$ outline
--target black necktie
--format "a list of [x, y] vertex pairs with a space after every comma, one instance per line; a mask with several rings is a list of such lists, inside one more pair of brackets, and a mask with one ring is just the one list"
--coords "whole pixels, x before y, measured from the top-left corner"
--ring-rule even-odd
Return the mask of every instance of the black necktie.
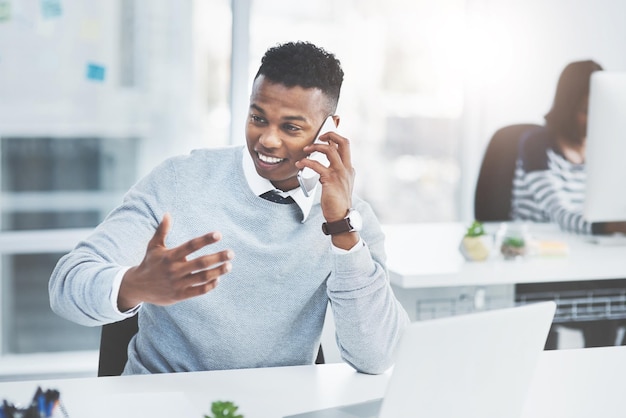
[[295, 203], [295, 201], [290, 196], [286, 197], [284, 197], [280, 195], [274, 191], [267, 191], [259, 196], [263, 198], [274, 203], [287, 204]]

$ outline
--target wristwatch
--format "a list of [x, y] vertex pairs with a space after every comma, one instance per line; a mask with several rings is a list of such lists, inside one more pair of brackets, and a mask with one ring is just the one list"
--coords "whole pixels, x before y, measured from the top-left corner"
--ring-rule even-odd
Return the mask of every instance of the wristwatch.
[[326, 222], [322, 224], [322, 230], [325, 235], [333, 235], [342, 233], [346, 232], [350, 232], [361, 231], [363, 222], [362, 218], [359, 212], [355, 209], [352, 208], [348, 210], [346, 217], [338, 221], [330, 222]]

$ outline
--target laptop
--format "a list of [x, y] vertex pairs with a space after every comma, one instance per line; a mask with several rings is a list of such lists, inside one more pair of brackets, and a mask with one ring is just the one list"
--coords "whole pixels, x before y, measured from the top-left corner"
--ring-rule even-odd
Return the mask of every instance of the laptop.
[[544, 347], [557, 305], [551, 301], [411, 323], [407, 328], [399, 342], [395, 354], [395, 362], [384, 398], [293, 415], [284, 418], [398, 418], [407, 417], [448, 418], [453, 417], [516, 418], [521, 416], [536, 364]]

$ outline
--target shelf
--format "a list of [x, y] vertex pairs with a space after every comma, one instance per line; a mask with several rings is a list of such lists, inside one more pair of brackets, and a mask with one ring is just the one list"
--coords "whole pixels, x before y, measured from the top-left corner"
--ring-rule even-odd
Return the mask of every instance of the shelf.
[[554, 321], [556, 323], [603, 320], [617, 320], [626, 319], [626, 289], [620, 288], [606, 288], [602, 289], [593, 289], [561, 291], [551, 291], [531, 293], [520, 295], [516, 298], [518, 303], [524, 304], [546, 300], [554, 300], [557, 304], [557, 309]]
[[11, 381], [24, 380], [47, 379], [64, 377], [93, 377], [97, 375], [98, 357], [98, 350], [93, 351], [81, 351], [71, 352], [6, 355], [0, 357], [0, 381]]

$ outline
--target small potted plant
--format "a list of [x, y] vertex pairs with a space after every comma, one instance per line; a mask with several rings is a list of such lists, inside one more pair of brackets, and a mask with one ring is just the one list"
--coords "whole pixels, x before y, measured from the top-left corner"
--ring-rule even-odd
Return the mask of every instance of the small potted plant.
[[500, 237], [499, 241], [500, 245], [500, 251], [505, 259], [517, 259], [522, 258], [527, 254], [530, 241], [530, 235], [528, 229], [528, 224], [514, 222], [501, 225], [501, 229], [498, 233]]
[[474, 221], [467, 230], [461, 242], [460, 250], [467, 261], [483, 261], [488, 258], [492, 247], [492, 241], [491, 236], [486, 233], [483, 224], [478, 221]]
[[244, 418], [243, 415], [237, 414], [238, 406], [232, 402], [228, 401], [214, 401], [211, 406], [211, 411], [213, 415], [204, 415], [204, 418]]

